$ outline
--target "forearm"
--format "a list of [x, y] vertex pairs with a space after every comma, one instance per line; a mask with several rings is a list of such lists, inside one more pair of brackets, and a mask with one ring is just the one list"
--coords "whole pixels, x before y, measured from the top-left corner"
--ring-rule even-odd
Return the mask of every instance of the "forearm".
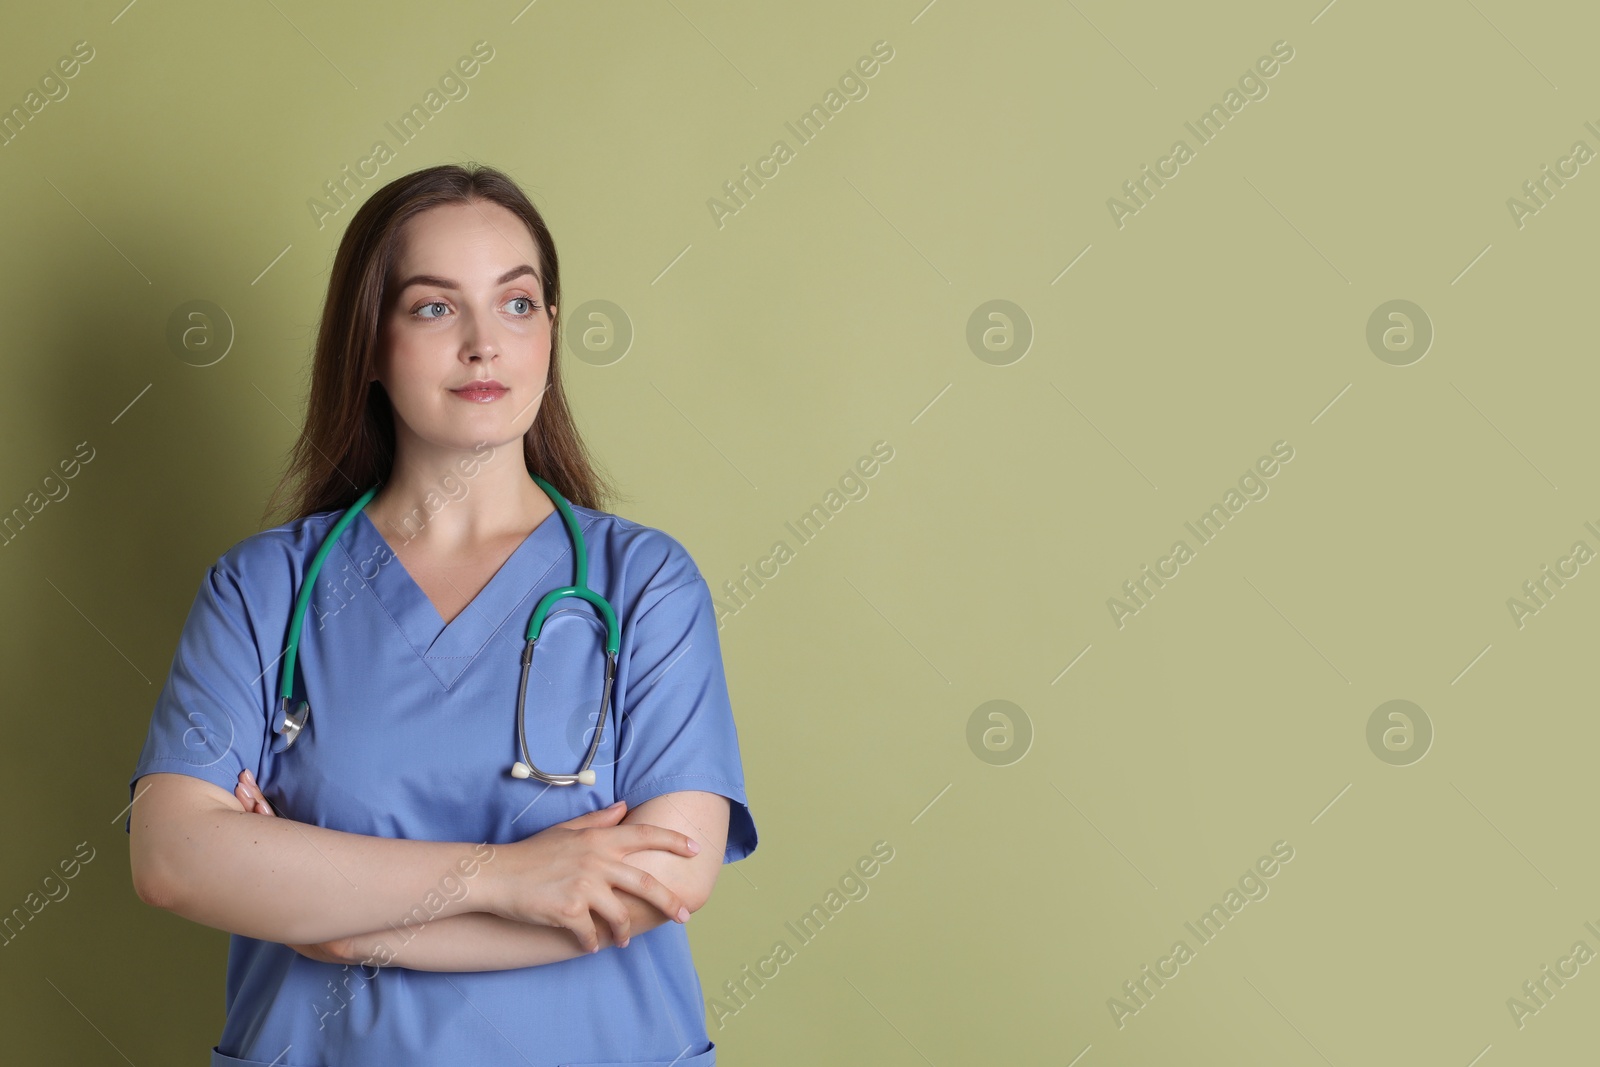
[[[379, 930], [346, 939], [339, 950], [345, 964], [399, 968], [428, 971], [483, 971], [530, 967], [575, 958], [585, 954], [574, 934], [569, 929], [529, 924], [482, 912], [470, 912], [394, 929]], [[630, 916], [633, 937], [668, 921], [661, 911], [636, 896], [619, 892]], [[596, 920], [596, 930], [602, 949], [616, 947], [608, 923]]]
[[261, 818], [220, 806], [186, 811], [174, 805], [163, 809], [154, 796], [135, 803], [132, 814], [154, 870], [155, 904], [193, 921], [245, 936], [287, 944], [327, 942], [419, 919], [450, 917], [484, 907], [484, 863], [493, 861], [494, 849], [490, 845], [383, 838], [333, 830], [282, 818]]

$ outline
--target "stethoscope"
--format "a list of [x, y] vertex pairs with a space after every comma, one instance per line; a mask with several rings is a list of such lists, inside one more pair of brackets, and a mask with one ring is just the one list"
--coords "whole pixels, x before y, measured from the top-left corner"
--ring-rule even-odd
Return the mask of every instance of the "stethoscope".
[[[539, 475], [530, 475], [559, 510], [573, 545], [575, 560], [574, 585], [551, 590], [540, 599], [527, 627], [518, 692], [518, 737], [522, 758], [510, 768], [514, 778], [533, 778], [550, 785], [595, 784], [596, 774], [590, 767], [600, 745], [615, 678], [620, 632], [614, 609], [604, 597], [588, 587], [586, 544], [566, 499]], [[606, 668], [602, 703], [591, 744], [579, 770], [574, 774], [547, 774], [534, 766], [528, 751], [524, 728], [526, 687], [534, 649], [549, 611], [562, 597], [577, 596], [597, 607], [606, 622]], [[273, 752], [281, 753], [294, 743], [310, 718], [309, 700], [300, 700], [292, 713], [293, 676], [300, 632], [322, 564], [340, 536], [381, 487], [374, 484], [336, 522], [318, 550], [299, 589], [293, 612], [280, 677], [280, 698], [274, 725]]]

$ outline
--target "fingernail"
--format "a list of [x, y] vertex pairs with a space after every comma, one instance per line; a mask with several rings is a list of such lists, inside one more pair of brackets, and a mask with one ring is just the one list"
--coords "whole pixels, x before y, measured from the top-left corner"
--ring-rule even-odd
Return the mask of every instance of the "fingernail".
[[701, 849], [697, 841], [690, 839], [688, 841], [688, 847], [691, 853], [697, 854]]
[[624, 802], [620, 800], [615, 802], [608, 807], [615, 808], [621, 806]]
[[690, 917], [690, 913], [685, 906], [680, 906], [680, 908], [677, 916], [679, 923], [686, 923]]
[[242, 787], [245, 797], [253, 801], [256, 798], [247, 785]]
[[629, 939], [625, 939], [620, 943], [619, 947], [627, 947], [628, 943], [629, 943]]

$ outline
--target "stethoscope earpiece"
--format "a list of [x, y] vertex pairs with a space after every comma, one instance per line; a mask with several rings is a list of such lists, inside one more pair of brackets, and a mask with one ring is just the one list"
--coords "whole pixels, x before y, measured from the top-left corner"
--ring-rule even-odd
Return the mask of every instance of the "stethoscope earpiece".
[[[553, 778], [575, 778], [577, 784], [594, 785], [596, 781], [596, 776], [594, 770], [585, 768], [581, 770], [574, 776], [546, 776]], [[530, 767], [521, 761], [516, 761], [511, 770], [512, 776], [521, 779], [529, 778], [534, 773]], [[575, 784], [571, 782], [556, 782], [552, 784]]]

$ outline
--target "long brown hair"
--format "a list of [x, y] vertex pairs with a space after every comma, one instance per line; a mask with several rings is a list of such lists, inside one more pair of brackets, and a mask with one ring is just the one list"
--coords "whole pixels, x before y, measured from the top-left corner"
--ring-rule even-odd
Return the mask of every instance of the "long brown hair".
[[281, 493], [289, 492], [289, 522], [324, 510], [348, 508], [369, 487], [390, 477], [396, 448], [393, 410], [385, 389], [371, 378], [375, 374], [380, 322], [403, 223], [434, 206], [489, 201], [507, 209], [524, 220], [537, 248], [545, 307], [558, 309], [551, 324], [548, 381], [536, 419], [522, 441], [526, 468], [550, 482], [570, 503], [602, 510], [617, 490], [596, 468], [569, 410], [560, 372], [559, 263], [553, 239], [540, 213], [514, 181], [497, 169], [477, 164], [447, 164], [420, 170], [398, 178], [376, 191], [356, 212], [343, 235], [334, 260], [313, 358], [311, 382], [302, 432], [292, 448], [287, 468], [269, 499], [262, 521], [269, 522]]

